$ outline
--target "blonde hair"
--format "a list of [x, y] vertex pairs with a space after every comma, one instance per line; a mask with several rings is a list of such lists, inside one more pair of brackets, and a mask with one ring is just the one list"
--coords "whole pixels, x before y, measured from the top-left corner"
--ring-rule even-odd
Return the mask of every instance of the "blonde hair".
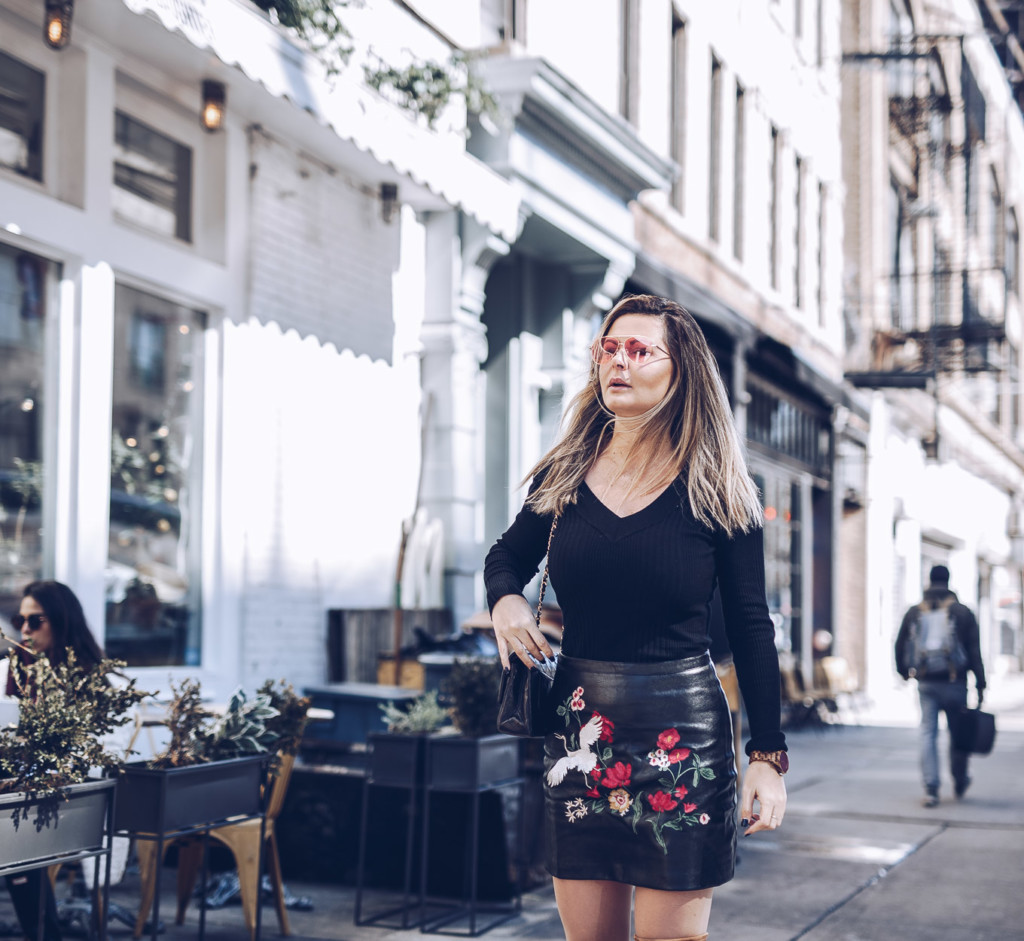
[[[638, 433], [627, 456], [627, 463], [639, 462], [639, 477], [652, 468], [673, 470], [673, 476], [683, 474], [694, 518], [706, 526], [721, 528], [728, 533], [747, 532], [763, 523], [763, 513], [756, 488], [750, 476], [718, 366], [695, 319], [674, 301], [650, 295], [631, 295], [620, 300], [605, 317], [599, 336], [607, 336], [617, 318], [629, 313], [662, 318], [665, 344], [674, 368], [672, 381], [663, 401], [633, 420]], [[526, 479], [542, 477], [544, 481], [526, 500], [536, 512], [558, 514], [576, 500], [576, 492], [594, 462], [610, 441], [615, 416], [602, 401], [597, 364], [592, 362], [588, 383], [571, 401], [561, 437], [531, 470]]]

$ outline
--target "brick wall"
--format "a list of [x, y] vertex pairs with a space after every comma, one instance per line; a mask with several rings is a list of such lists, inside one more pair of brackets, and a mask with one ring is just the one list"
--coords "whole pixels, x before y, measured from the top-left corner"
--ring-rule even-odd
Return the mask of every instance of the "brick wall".
[[375, 358], [391, 359], [393, 331], [391, 277], [398, 265], [398, 224], [385, 225], [380, 217], [377, 181], [359, 181], [293, 150], [259, 130], [250, 135], [251, 314], [264, 323], [272, 321], [299, 332]]

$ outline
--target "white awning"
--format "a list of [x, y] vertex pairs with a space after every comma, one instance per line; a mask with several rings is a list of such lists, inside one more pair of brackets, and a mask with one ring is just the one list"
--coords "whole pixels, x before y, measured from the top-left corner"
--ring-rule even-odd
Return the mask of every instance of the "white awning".
[[[167, 30], [181, 34], [197, 49], [213, 52], [222, 63], [236, 68], [272, 95], [290, 101], [298, 111], [307, 113], [363, 153], [453, 207], [457, 207], [506, 240], [514, 241], [518, 229], [519, 199], [509, 182], [467, 152], [459, 136], [438, 134], [412, 121], [408, 115], [362, 84], [354, 68], [328, 80], [316, 58], [294, 45], [285, 33], [252, 4], [237, 0], [123, 0], [126, 9], [147, 18], [156, 18]], [[417, 208], [416, 194], [403, 187], [402, 199]]]

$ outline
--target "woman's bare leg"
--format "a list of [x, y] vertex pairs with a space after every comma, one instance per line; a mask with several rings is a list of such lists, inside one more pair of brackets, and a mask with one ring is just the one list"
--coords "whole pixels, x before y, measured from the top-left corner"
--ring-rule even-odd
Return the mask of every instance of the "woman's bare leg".
[[569, 880], [553, 878], [555, 897], [567, 941], [627, 941], [630, 937], [630, 912], [633, 890], [632, 886], [616, 882], [592, 880]]
[[636, 939], [676, 939], [699, 938], [707, 932], [713, 889], [690, 891], [665, 891], [638, 887], [636, 891], [634, 917]]

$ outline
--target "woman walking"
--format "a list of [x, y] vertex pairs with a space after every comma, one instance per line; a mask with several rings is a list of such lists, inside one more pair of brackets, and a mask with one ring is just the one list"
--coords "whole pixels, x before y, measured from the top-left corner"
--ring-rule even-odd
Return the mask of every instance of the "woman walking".
[[563, 436], [531, 471], [532, 483], [524, 508], [486, 556], [485, 582], [502, 664], [515, 654], [527, 664], [552, 653], [522, 592], [547, 551], [550, 577], [564, 615], [561, 654], [552, 692], [558, 710], [545, 743], [545, 817], [547, 860], [567, 941], [623, 941], [629, 937], [631, 912], [637, 941], [699, 941], [706, 938], [713, 888], [730, 880], [735, 867], [736, 821], [735, 759], [729, 710], [708, 653], [710, 604], [717, 585], [751, 732], [738, 816], [745, 835], [778, 828], [785, 814], [786, 743], [780, 728], [778, 657], [765, 597], [761, 506], [747, 468], [716, 363], [695, 320], [678, 303], [642, 294], [623, 298], [606, 317], [594, 346], [589, 382], [573, 400]]

